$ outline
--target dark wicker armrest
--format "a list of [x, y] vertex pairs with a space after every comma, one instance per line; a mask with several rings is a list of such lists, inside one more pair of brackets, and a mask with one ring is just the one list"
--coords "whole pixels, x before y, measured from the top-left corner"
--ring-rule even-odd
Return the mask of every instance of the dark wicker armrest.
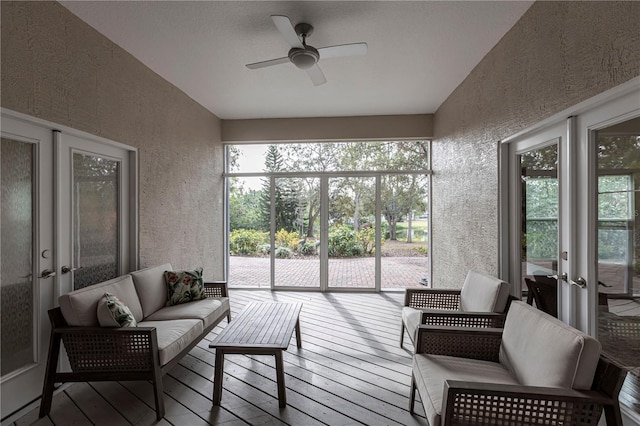
[[444, 392], [442, 406], [443, 425], [495, 424], [497, 418], [501, 424], [535, 425], [539, 424], [560, 425], [596, 425], [602, 413], [603, 406], [612, 404], [612, 400], [603, 393], [592, 391], [578, 391], [570, 389], [525, 386], [446, 380], [444, 384]]
[[498, 328], [477, 328], [422, 325], [418, 327], [415, 345], [415, 354], [421, 353], [437, 355], [444, 355], [498, 362], [499, 350], [502, 338], [502, 329]]
[[461, 290], [457, 289], [407, 289], [405, 293], [405, 301], [404, 306], [419, 308], [443, 309], [450, 310], [458, 310]]
[[224, 297], [228, 297], [228, 287], [226, 281], [209, 281], [204, 283], [204, 287], [206, 296], [216, 298]]
[[80, 372], [141, 371], [149, 371], [153, 368], [154, 357], [158, 357], [158, 349], [157, 336], [155, 327], [104, 328], [100, 327], [61, 327], [54, 329], [53, 333], [61, 337], [71, 365], [72, 370], [76, 373]]
[[426, 309], [422, 309], [421, 324], [430, 325], [434, 325], [462, 327], [497, 328], [503, 328], [506, 317], [506, 314], [496, 313], [474, 312], [452, 311]]

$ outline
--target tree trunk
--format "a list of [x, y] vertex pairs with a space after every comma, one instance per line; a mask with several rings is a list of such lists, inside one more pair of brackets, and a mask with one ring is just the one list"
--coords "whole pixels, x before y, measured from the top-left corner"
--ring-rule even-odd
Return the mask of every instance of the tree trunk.
[[354, 231], [357, 232], [359, 231], [359, 221], [360, 201], [360, 195], [358, 194], [357, 193], [354, 200], [355, 206], [353, 218], [353, 223]]
[[315, 220], [318, 214], [319, 210], [318, 208], [318, 211], [314, 213], [313, 209], [313, 205], [309, 202], [309, 208], [308, 225], [306, 237], [309, 238], [313, 238], [314, 236], [314, 226]]

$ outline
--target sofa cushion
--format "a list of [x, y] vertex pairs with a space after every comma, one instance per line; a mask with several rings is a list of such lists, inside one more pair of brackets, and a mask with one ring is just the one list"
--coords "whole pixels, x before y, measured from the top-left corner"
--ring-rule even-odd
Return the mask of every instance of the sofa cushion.
[[495, 312], [499, 313], [504, 312], [508, 300], [510, 288], [510, 284], [500, 279], [474, 271], [470, 270], [467, 275], [461, 291], [460, 300], [460, 310], [470, 312]]
[[98, 303], [104, 294], [107, 292], [114, 295], [131, 310], [134, 318], [137, 322], [141, 321], [143, 317], [142, 309], [139, 298], [133, 283], [131, 275], [125, 275], [101, 283], [64, 294], [59, 297], [59, 304], [63, 315], [67, 323], [71, 326], [99, 326], [97, 311]]
[[109, 293], [105, 293], [98, 303], [97, 314], [100, 326], [105, 327], [136, 327], [136, 321], [131, 312], [130, 309], [115, 296]]
[[226, 312], [229, 308], [229, 300], [227, 297], [218, 299], [211, 298], [173, 306], [163, 307], [145, 319], [147, 321], [156, 321], [180, 319], [197, 319], [202, 320], [205, 328], [216, 322], [217, 320], [226, 315]]
[[166, 305], [167, 299], [167, 290], [163, 272], [173, 269], [170, 263], [166, 263], [161, 265], [140, 270], [131, 273], [135, 287], [139, 297], [144, 317], [144, 319]]
[[580, 389], [590, 389], [598, 362], [601, 346], [597, 340], [537, 309], [523, 302], [513, 302], [506, 319], [499, 358], [501, 362], [523, 385]]
[[498, 363], [486, 361], [438, 355], [422, 354], [414, 355], [413, 364], [413, 375], [430, 425], [437, 425], [441, 423], [442, 404], [444, 393], [444, 380], [457, 380], [487, 383], [509, 384], [514, 385], [519, 384], [509, 371]]
[[402, 312], [402, 320], [406, 328], [407, 332], [413, 342], [415, 339], [415, 332], [421, 320], [421, 312], [419, 309], [408, 307], [403, 307]]
[[206, 298], [202, 276], [203, 268], [196, 268], [192, 270], [172, 271], [165, 271], [164, 275], [167, 287], [167, 299], [166, 306], [171, 306], [198, 300], [201, 300]]
[[196, 319], [181, 319], [170, 321], [143, 321], [138, 323], [138, 327], [155, 327], [157, 335], [159, 354], [159, 361], [161, 365], [165, 365], [170, 361], [184, 349], [203, 332], [203, 322]]

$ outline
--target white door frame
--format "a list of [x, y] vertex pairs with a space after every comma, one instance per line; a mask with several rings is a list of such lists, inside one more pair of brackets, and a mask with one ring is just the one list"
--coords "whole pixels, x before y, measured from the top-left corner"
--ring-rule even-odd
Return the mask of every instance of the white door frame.
[[[75, 153], [87, 154], [110, 159], [120, 164], [120, 176], [118, 192], [120, 196], [118, 203], [118, 217], [126, 219], [119, 226], [119, 233], [120, 249], [118, 255], [119, 270], [116, 275], [121, 275], [137, 269], [137, 252], [132, 250], [136, 246], [131, 242], [137, 239], [129, 239], [131, 223], [129, 216], [131, 211], [130, 206], [131, 198], [129, 194], [131, 178], [131, 170], [136, 171], [128, 164], [131, 160], [129, 149], [109, 143], [100, 142], [93, 139], [75, 134], [70, 134], [54, 130], [55, 184], [56, 195], [54, 204], [55, 210], [56, 248], [58, 267], [66, 266], [74, 269], [83, 265], [76, 265], [73, 256], [73, 242], [71, 238], [75, 224], [75, 219], [71, 208], [75, 194], [71, 185], [73, 180], [73, 157]], [[75, 290], [72, 282], [73, 272], [65, 273], [61, 271], [59, 282], [59, 293], [63, 294]]]

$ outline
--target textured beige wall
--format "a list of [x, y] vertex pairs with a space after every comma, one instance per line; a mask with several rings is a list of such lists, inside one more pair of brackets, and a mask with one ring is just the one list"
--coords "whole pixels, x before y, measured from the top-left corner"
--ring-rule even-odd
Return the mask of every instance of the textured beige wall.
[[359, 140], [417, 138], [428, 138], [433, 136], [433, 114], [417, 114], [415, 115], [376, 116], [299, 118], [279, 119], [222, 120], [222, 141], [227, 142], [292, 141], [310, 140], [314, 141], [331, 140]]
[[13, 110], [97, 135], [138, 148], [139, 155], [140, 263], [142, 267], [169, 261], [176, 267], [204, 266], [206, 278], [222, 278], [223, 246], [221, 175], [223, 162], [219, 119], [57, 3], [53, 2], [11, 2], [1, 1], [1, 106]]
[[469, 268], [498, 275], [498, 141], [595, 95], [640, 75], [640, 2], [536, 2], [450, 96], [435, 114], [434, 123], [432, 217], [433, 265], [433, 284], [438, 287], [460, 287]]

